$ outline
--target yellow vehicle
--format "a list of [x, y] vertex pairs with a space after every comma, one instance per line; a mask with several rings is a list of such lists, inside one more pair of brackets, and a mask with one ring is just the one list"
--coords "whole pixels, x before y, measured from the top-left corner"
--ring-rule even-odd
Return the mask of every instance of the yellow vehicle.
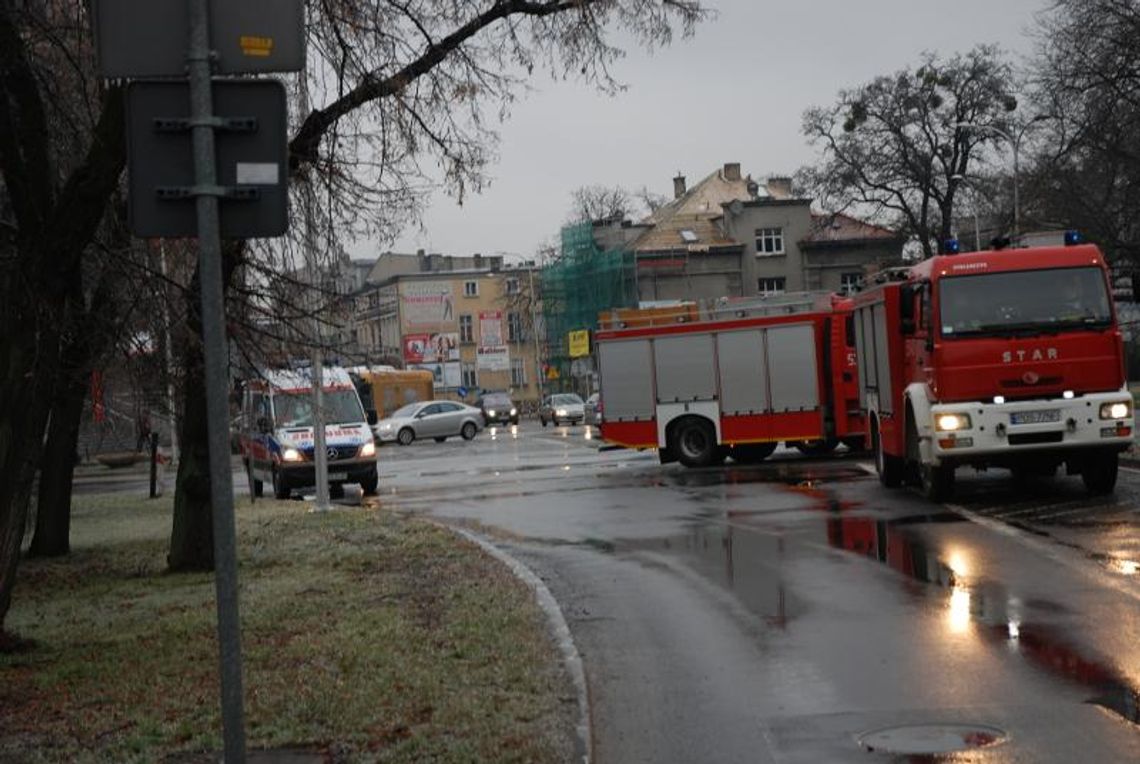
[[434, 399], [434, 380], [432, 372], [420, 369], [410, 370], [371, 367], [352, 369], [357, 388], [366, 411], [375, 410], [378, 419], [385, 418], [398, 409], [408, 404]]

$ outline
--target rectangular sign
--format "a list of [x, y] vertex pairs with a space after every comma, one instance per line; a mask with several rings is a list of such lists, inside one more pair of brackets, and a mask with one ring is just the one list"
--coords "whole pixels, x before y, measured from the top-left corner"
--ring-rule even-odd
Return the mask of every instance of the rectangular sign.
[[503, 345], [497, 346], [481, 346], [477, 348], [477, 369], [484, 371], [508, 371], [510, 368], [509, 346]]
[[404, 330], [414, 333], [446, 333], [457, 326], [454, 310], [454, 294], [450, 283], [410, 282], [400, 284], [400, 299], [401, 321]]
[[[255, 194], [255, 198], [220, 198], [219, 205], [222, 238], [280, 237], [288, 228], [287, 157], [287, 111], [284, 85], [273, 79], [214, 79], [213, 84], [214, 113], [220, 118], [234, 120], [235, 129], [223, 129], [215, 132], [217, 185]], [[128, 210], [131, 232], [140, 238], [197, 236], [196, 198], [189, 192], [195, 185], [191, 132], [187, 124], [190, 112], [187, 81], [134, 81], [127, 88]]]
[[571, 358], [576, 358], [589, 355], [590, 351], [589, 344], [589, 330], [576, 330], [568, 332], [568, 344], [569, 354]]
[[403, 342], [403, 354], [405, 362], [410, 364], [433, 363], [439, 363], [459, 360], [459, 336], [457, 332], [446, 333], [405, 335]]
[[[189, 22], [186, 0], [94, 0], [94, 25], [99, 73], [105, 78], [157, 77], [182, 77], [186, 75]], [[209, 0], [211, 49], [216, 53], [215, 72], [219, 74], [237, 74], [303, 70], [305, 58], [304, 0]]]
[[459, 387], [461, 382], [461, 368], [459, 362], [449, 362], [445, 363], [428, 363], [409, 365], [409, 369], [417, 369], [430, 371], [433, 376], [433, 383], [436, 388], [454, 389]]
[[483, 311], [479, 313], [480, 335], [480, 340], [479, 345], [485, 347], [494, 347], [504, 345], [502, 326], [502, 311]]

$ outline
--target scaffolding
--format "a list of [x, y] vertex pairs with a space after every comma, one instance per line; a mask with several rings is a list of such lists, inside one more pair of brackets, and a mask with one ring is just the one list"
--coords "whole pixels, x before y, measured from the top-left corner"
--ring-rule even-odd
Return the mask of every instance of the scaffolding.
[[637, 306], [637, 285], [635, 259], [632, 252], [620, 249], [602, 251], [595, 241], [592, 222], [564, 226], [561, 232], [561, 249], [559, 258], [542, 269], [541, 289], [547, 351], [548, 370], [544, 384], [547, 391], [570, 390], [587, 394], [592, 391], [590, 379], [592, 368], [588, 359], [572, 359], [569, 354], [568, 336], [571, 331], [587, 329], [593, 332], [602, 312]]

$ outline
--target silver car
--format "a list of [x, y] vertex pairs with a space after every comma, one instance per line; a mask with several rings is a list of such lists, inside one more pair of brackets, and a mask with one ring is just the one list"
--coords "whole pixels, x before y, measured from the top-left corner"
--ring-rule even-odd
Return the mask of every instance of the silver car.
[[540, 409], [539, 416], [541, 424], [545, 427], [548, 421], [557, 426], [564, 423], [577, 424], [583, 421], [585, 414], [583, 401], [577, 394], [571, 393], [555, 394], [545, 399]]
[[396, 442], [402, 445], [409, 445], [418, 438], [432, 438], [437, 442], [443, 442], [449, 437], [459, 436], [467, 440], [472, 440], [483, 427], [483, 417], [480, 409], [459, 402], [434, 400], [409, 404], [397, 410], [389, 417], [379, 421], [374, 427], [375, 437], [382, 442]]

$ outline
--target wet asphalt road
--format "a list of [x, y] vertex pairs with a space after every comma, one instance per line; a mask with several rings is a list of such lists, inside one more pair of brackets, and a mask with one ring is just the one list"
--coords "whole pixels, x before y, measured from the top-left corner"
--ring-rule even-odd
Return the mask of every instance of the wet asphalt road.
[[[1016, 486], [1004, 472], [961, 474], [958, 503], [937, 507], [911, 493], [882, 489], [861, 458], [807, 460], [782, 453], [765, 465], [692, 471], [657, 464], [653, 454], [599, 450], [582, 427], [542, 429], [527, 422], [515, 432], [485, 433], [474, 441], [381, 448], [381, 502], [392, 508], [477, 527], [540, 574], [560, 602], [583, 657], [593, 706], [594, 752], [597, 762], [1077, 762], [1140, 762], [1140, 472], [1124, 472], [1115, 499], [1095, 501], [1084, 496], [1079, 479], [1059, 477]], [[920, 753], [941, 747], [966, 748], [957, 756]], [[861, 736], [888, 728], [888, 734], [861, 744]]]

